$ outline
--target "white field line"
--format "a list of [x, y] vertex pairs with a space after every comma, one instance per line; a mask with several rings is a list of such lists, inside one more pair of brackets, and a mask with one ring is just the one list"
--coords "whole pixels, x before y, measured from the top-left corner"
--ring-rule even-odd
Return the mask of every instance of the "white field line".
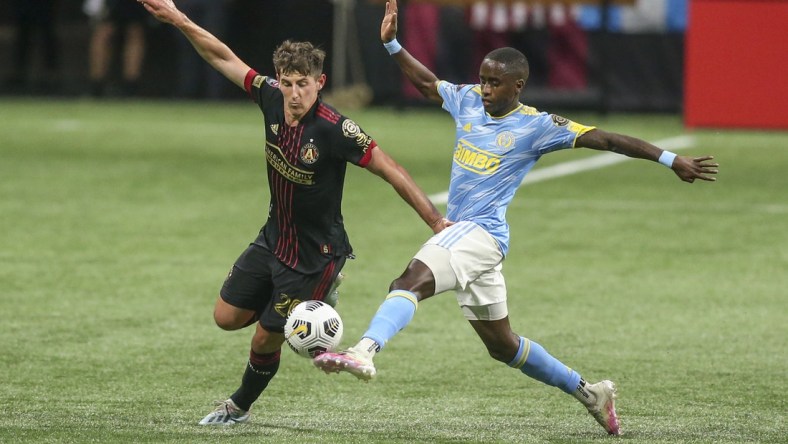
[[[626, 156], [607, 152], [595, 156], [578, 160], [561, 163], [547, 167], [536, 169], [529, 172], [525, 177], [520, 186], [543, 181], [587, 171], [601, 168], [634, 159]], [[689, 135], [682, 135], [655, 141], [653, 144], [667, 150], [678, 150], [693, 147], [696, 142], [694, 137]], [[446, 204], [448, 199], [448, 191], [427, 196], [435, 205]]]

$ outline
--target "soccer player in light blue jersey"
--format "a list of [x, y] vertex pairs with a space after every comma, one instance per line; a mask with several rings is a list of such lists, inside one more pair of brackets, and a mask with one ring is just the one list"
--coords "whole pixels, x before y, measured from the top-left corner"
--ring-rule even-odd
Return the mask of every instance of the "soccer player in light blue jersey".
[[582, 147], [613, 152], [660, 163], [670, 168], [681, 180], [691, 183], [696, 180], [713, 181], [718, 167], [711, 156], [692, 158], [668, 152], [637, 138], [611, 133], [576, 123], [559, 116], [542, 113], [519, 102], [529, 71], [526, 57], [514, 48], [501, 48], [488, 53], [480, 67], [478, 85], [456, 85], [440, 80], [396, 42], [397, 5], [395, 0], [387, 3], [381, 30], [382, 41], [405, 75], [425, 97], [440, 103], [455, 118], [456, 136], [449, 190], [447, 217], [453, 224], [428, 240], [416, 254], [402, 275], [392, 282], [389, 294], [371, 321], [360, 342], [342, 353], [326, 353], [314, 359], [315, 365], [327, 372], [346, 371], [365, 381], [377, 374], [372, 360], [385, 344], [412, 320], [419, 302], [442, 292], [454, 290], [463, 313], [485, 345], [491, 357], [521, 371], [525, 375], [562, 390], [580, 401], [609, 434], [619, 435], [620, 429], [615, 410], [616, 387], [608, 379], [594, 384], [586, 383], [579, 373], [552, 356], [539, 344], [512, 331], [508, 317], [506, 286], [500, 268], [509, 248], [509, 228], [505, 218], [506, 209], [524, 177], [542, 155], [565, 148]]

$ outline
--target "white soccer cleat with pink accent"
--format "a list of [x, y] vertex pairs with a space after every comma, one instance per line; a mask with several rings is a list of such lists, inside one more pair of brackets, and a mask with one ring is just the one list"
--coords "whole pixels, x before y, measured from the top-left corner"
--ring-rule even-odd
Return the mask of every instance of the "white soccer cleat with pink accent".
[[588, 411], [605, 430], [611, 435], [620, 435], [620, 430], [619, 423], [615, 408], [616, 388], [613, 382], [608, 380], [604, 380], [595, 384], [587, 385], [586, 390], [593, 395], [595, 400], [593, 404], [586, 406]]
[[351, 348], [343, 352], [337, 353], [330, 352], [321, 354], [313, 359], [314, 365], [327, 373], [338, 373], [343, 371], [350, 373], [361, 380], [368, 381], [376, 376], [376, 370], [372, 360], [365, 357]]

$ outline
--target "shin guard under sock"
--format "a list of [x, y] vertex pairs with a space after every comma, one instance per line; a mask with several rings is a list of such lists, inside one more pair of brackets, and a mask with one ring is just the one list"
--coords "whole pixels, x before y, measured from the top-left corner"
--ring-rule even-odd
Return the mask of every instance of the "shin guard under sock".
[[251, 350], [248, 363], [242, 379], [242, 384], [230, 398], [233, 400], [238, 407], [244, 410], [249, 410], [251, 406], [259, 397], [278, 370], [280, 362], [280, 351], [269, 354], [258, 354]]

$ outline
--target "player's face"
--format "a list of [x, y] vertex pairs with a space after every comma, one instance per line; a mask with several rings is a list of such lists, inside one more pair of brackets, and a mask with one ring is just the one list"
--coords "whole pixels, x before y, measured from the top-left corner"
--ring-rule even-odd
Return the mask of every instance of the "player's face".
[[482, 97], [482, 101], [486, 112], [493, 116], [502, 116], [514, 110], [519, 104], [520, 93], [525, 82], [521, 77], [506, 72], [504, 64], [486, 58], [481, 64], [479, 74]]
[[281, 73], [278, 75], [279, 87], [284, 96], [284, 104], [286, 115], [296, 120], [300, 120], [313, 105], [317, 99], [318, 93], [322, 88], [325, 83], [326, 77], [324, 73], [316, 77], [295, 72], [291, 73]]

